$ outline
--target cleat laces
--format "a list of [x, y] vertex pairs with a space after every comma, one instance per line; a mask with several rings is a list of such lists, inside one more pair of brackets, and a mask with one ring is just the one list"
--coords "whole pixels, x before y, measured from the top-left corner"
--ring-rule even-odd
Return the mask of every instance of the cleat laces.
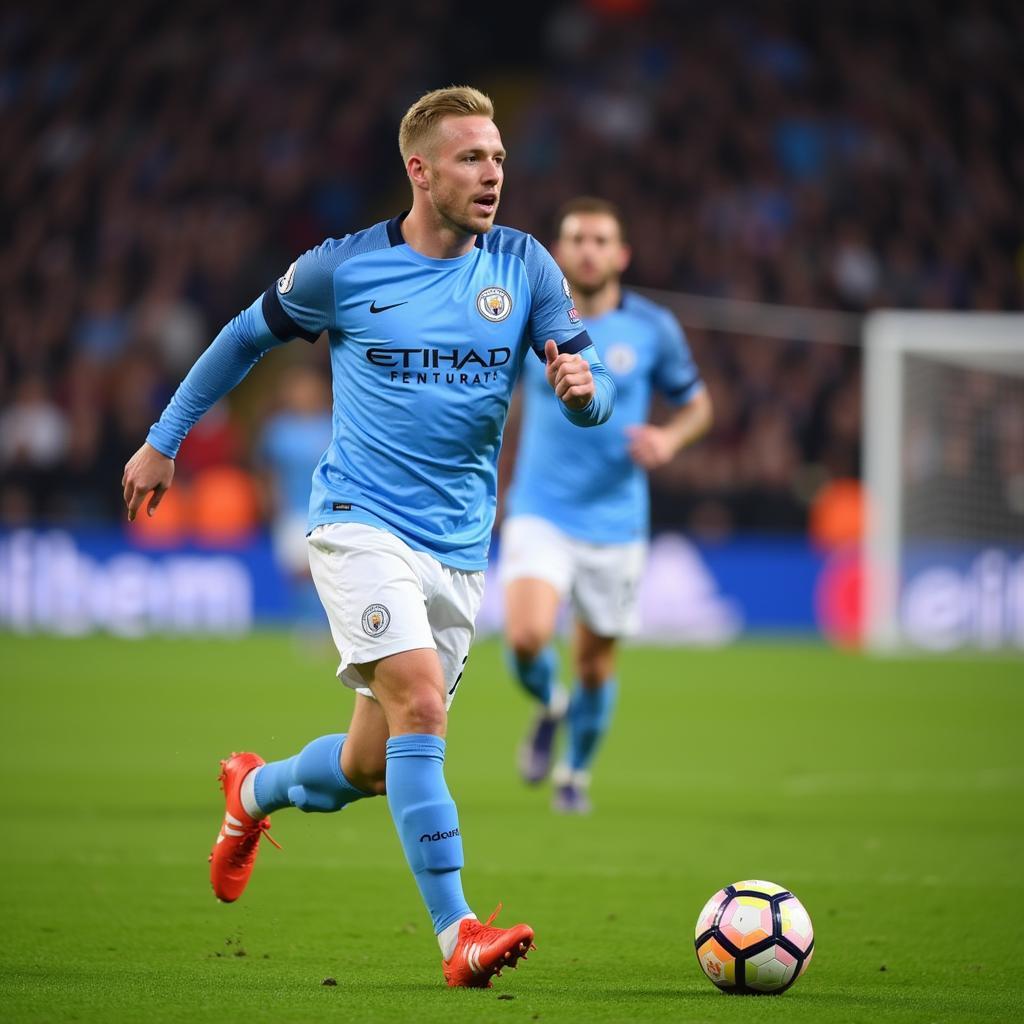
[[252, 828], [247, 833], [240, 841], [228, 857], [229, 863], [234, 867], [244, 867], [248, 865], [255, 855], [260, 837], [264, 836], [276, 849], [282, 849], [281, 844], [277, 842], [270, 833], [270, 820], [266, 818], [260, 821]]

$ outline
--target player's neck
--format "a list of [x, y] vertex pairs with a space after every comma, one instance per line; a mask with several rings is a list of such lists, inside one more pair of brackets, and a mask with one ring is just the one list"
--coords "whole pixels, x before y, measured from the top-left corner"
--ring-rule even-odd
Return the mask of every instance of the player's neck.
[[620, 281], [612, 280], [599, 290], [589, 294], [582, 293], [577, 288], [573, 292], [576, 307], [584, 320], [600, 317], [618, 307], [621, 302], [622, 295]]
[[476, 240], [476, 234], [467, 234], [445, 224], [435, 217], [422, 205], [413, 204], [413, 208], [401, 223], [400, 228], [405, 241], [413, 250], [426, 257], [437, 259], [450, 259], [462, 256], [471, 250]]

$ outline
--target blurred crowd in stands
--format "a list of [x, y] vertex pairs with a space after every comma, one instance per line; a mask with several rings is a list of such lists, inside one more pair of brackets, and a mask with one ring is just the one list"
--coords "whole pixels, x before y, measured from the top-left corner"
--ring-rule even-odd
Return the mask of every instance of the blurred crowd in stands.
[[[567, 197], [586, 192], [612, 199], [625, 210], [635, 255], [626, 281], [640, 287], [859, 313], [881, 306], [962, 310], [1021, 309], [1024, 304], [1024, 6], [1008, 2], [952, 4], [941, 13], [924, 0], [726, 3], [614, 0], [518, 6], [513, 17], [458, 0], [391, 5], [310, 2], [243, 8], [197, 1], [111, 5], [39, 3], [0, 8], [0, 203], [5, 236], [0, 261], [0, 523], [110, 523], [121, 515], [121, 469], [193, 360], [232, 315], [255, 298], [307, 247], [391, 215], [408, 201], [395, 130], [406, 105], [428, 88], [466, 80], [491, 92], [510, 157], [500, 221], [549, 239], [552, 213]], [[682, 527], [708, 537], [743, 530], [801, 530], [821, 484], [859, 475], [861, 427], [860, 352], [836, 331], [799, 343], [690, 327], [690, 341], [713, 396], [717, 420], [712, 436], [655, 476], [652, 508], [656, 527]], [[256, 368], [249, 384], [212, 412], [183, 446], [177, 469], [183, 495], [229, 466], [254, 482], [240, 503], [242, 524], [268, 517], [278, 496], [258, 485], [276, 415], [298, 415], [278, 389], [281, 367], [297, 362], [326, 375], [326, 346], [296, 342]]]

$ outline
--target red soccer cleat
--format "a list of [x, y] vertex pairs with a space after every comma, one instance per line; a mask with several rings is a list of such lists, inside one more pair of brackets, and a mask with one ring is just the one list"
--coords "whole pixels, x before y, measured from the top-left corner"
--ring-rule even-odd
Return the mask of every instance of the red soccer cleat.
[[491, 987], [491, 978], [507, 967], [515, 968], [519, 959], [527, 959], [527, 951], [535, 949], [533, 928], [525, 924], [519, 924], [507, 929], [492, 927], [491, 924], [501, 909], [500, 903], [484, 924], [469, 917], [460, 923], [458, 941], [450, 959], [442, 961], [444, 975], [449, 987]]
[[224, 902], [233, 902], [242, 894], [250, 878], [258, 850], [259, 840], [265, 834], [273, 846], [281, 847], [269, 834], [270, 817], [257, 820], [248, 815], [243, 808], [240, 796], [241, 783], [249, 772], [265, 763], [263, 759], [254, 753], [233, 753], [230, 758], [220, 762], [221, 772], [218, 778], [226, 798], [226, 812], [216, 842], [209, 858], [211, 883], [217, 898]]

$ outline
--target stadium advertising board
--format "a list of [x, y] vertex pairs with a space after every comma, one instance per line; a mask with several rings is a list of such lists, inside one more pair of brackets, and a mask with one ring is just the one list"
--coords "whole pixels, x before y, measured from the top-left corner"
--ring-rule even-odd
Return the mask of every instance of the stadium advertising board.
[[912, 646], [938, 652], [967, 648], [1024, 650], [1024, 550], [965, 544], [910, 544], [905, 552], [899, 606], [903, 634]]
[[235, 634], [247, 631], [260, 619], [271, 620], [284, 612], [280, 574], [273, 561], [268, 541], [260, 539], [228, 552], [183, 548], [160, 550], [134, 548], [118, 530], [76, 533], [57, 530], [21, 530], [0, 535], [0, 627], [17, 631], [77, 635], [99, 631], [125, 636], [140, 636], [152, 633], [196, 633]]
[[[123, 636], [169, 633], [235, 634], [286, 621], [289, 613], [288, 582], [274, 560], [269, 540], [262, 534], [237, 547], [213, 550], [194, 546], [159, 549], [134, 547], [119, 530], [72, 533], [60, 530], [20, 530], [0, 535], [0, 629], [72, 635], [101, 631]], [[843, 610], [843, 587], [850, 587], [850, 565], [818, 555], [803, 540], [742, 537], [717, 545], [698, 547], [677, 534], [655, 537], [640, 593], [641, 639], [660, 643], [723, 644], [747, 633], [823, 633], [833, 637], [856, 626], [836, 620], [856, 618], [856, 610]], [[914, 546], [904, 558], [899, 613], [903, 633], [911, 647], [938, 652], [967, 648], [1024, 650], [1024, 550], [947, 544]], [[478, 620], [480, 634], [499, 632], [502, 620], [501, 589], [491, 574]]]
[[[239, 547], [215, 549], [181, 546], [167, 549], [136, 547], [122, 530], [78, 531], [24, 529], [0, 534], [0, 629], [72, 635], [101, 631], [128, 637], [157, 633], [237, 634], [262, 625], [284, 624], [288, 614], [288, 581], [274, 560], [269, 539], [261, 533]], [[801, 539], [741, 539], [702, 548], [677, 535], [665, 534], [655, 538], [640, 595], [641, 640], [698, 644], [723, 644], [747, 633], [807, 633], [816, 631], [815, 590], [824, 560]], [[480, 634], [496, 632], [501, 626], [501, 588], [490, 578], [478, 622]]]

